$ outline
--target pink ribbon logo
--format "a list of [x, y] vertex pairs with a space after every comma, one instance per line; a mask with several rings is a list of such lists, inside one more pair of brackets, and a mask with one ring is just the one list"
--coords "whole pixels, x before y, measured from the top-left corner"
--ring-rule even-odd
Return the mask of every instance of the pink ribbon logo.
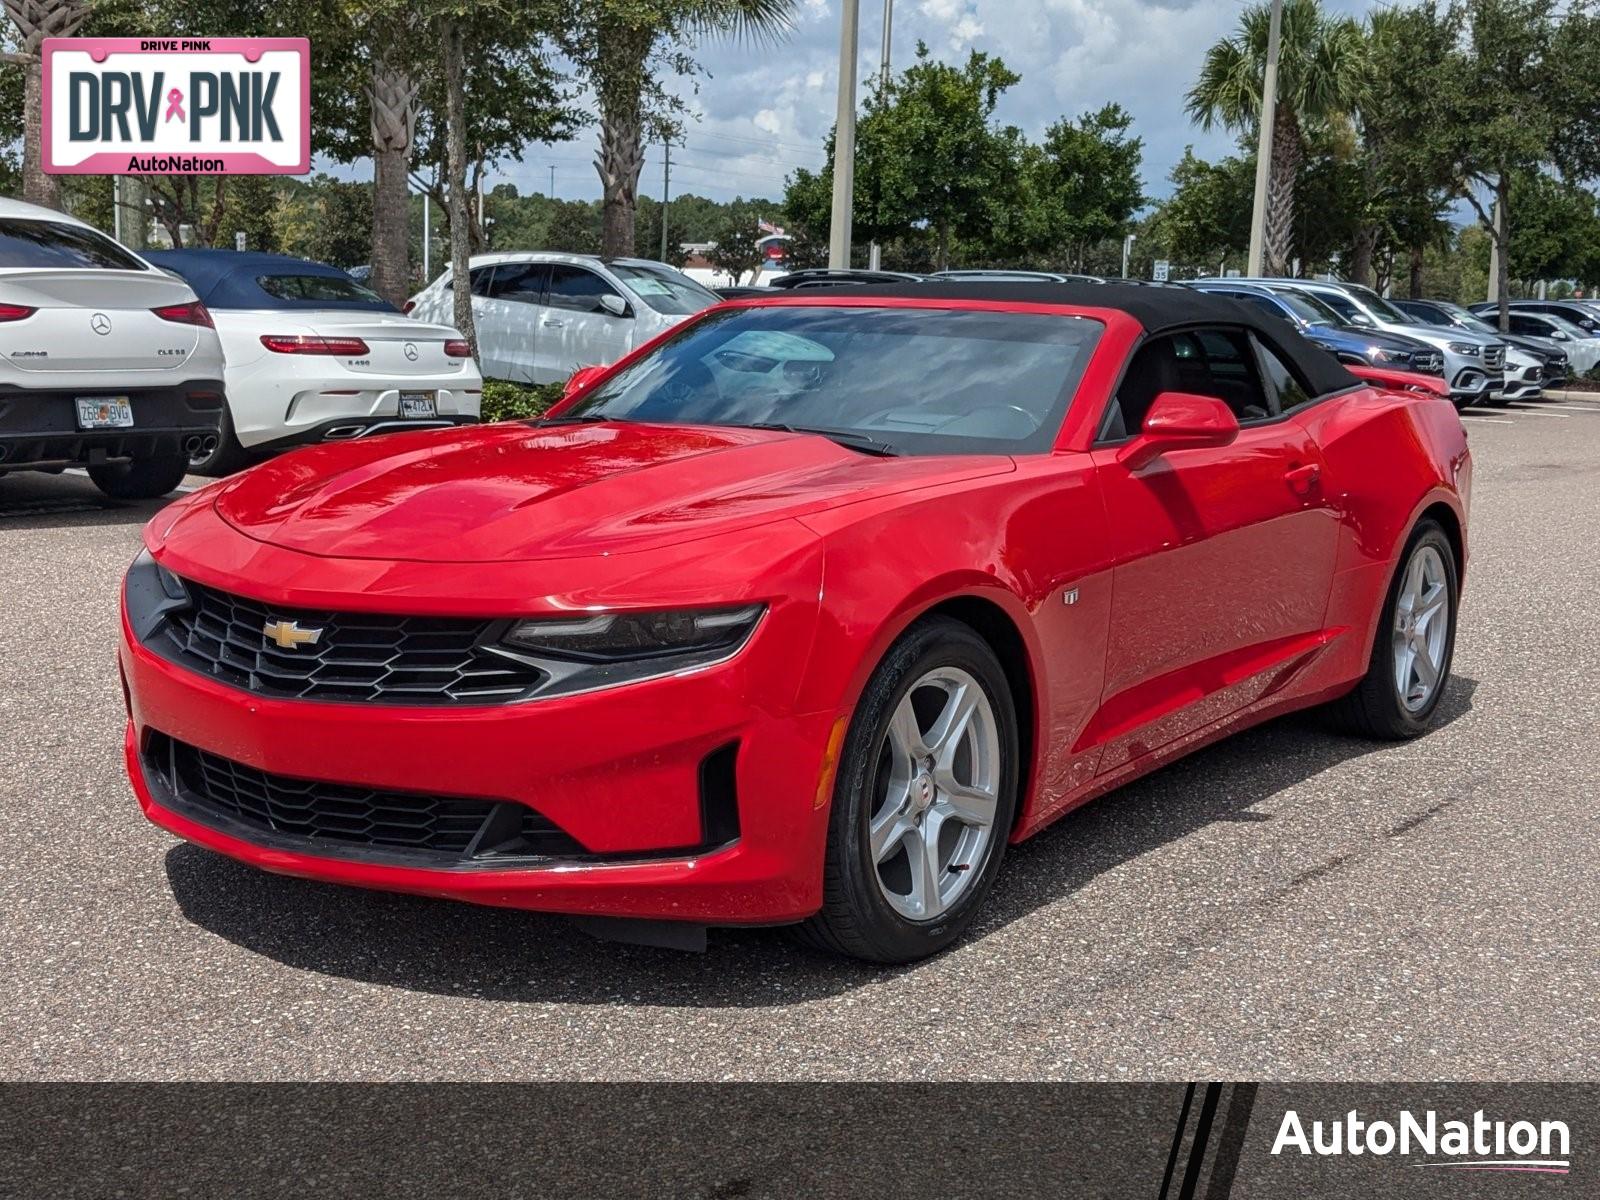
[[183, 94], [179, 88], [173, 88], [168, 95], [169, 105], [165, 115], [164, 122], [169, 122], [175, 117], [181, 121], [186, 120], [186, 116], [182, 106]]

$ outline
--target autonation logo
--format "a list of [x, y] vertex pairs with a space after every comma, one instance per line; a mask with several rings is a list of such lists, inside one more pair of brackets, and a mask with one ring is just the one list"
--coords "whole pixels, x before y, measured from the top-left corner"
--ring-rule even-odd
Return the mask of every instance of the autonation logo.
[[1374, 1155], [1421, 1156], [1444, 1161], [1414, 1162], [1412, 1166], [1463, 1170], [1567, 1174], [1570, 1166], [1570, 1132], [1562, 1121], [1491, 1121], [1481, 1109], [1468, 1121], [1453, 1119], [1441, 1121], [1432, 1109], [1419, 1116], [1402, 1109], [1393, 1120], [1365, 1120], [1353, 1109], [1341, 1119], [1311, 1121], [1309, 1131], [1296, 1110], [1285, 1111], [1271, 1153], [1276, 1156], [1294, 1150], [1305, 1156]]

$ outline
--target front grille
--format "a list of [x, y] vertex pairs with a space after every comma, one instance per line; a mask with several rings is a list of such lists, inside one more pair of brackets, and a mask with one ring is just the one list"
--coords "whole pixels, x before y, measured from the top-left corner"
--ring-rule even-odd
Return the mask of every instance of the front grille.
[[1504, 363], [1505, 351], [1503, 346], [1494, 345], [1485, 348], [1484, 355], [1484, 362], [1486, 367], [1492, 370], [1501, 368]]
[[167, 785], [180, 807], [271, 835], [275, 844], [298, 844], [313, 852], [319, 847], [363, 848], [417, 860], [470, 861], [509, 857], [567, 857], [585, 854], [583, 846], [536, 810], [518, 803], [387, 790], [316, 781], [268, 773], [153, 732], [144, 754], [146, 766]]
[[[406, 705], [509, 702], [528, 696], [546, 677], [540, 669], [485, 649], [494, 623], [483, 620], [308, 611], [284, 608], [185, 581], [190, 606], [170, 614], [150, 641], [153, 648], [178, 663], [254, 693], [283, 698]], [[266, 626], [291, 622], [301, 631], [318, 631], [315, 641], [284, 649], [264, 632]]]
[[1429, 374], [1443, 374], [1443, 356], [1437, 352], [1420, 352], [1412, 355], [1412, 369], [1418, 372]]

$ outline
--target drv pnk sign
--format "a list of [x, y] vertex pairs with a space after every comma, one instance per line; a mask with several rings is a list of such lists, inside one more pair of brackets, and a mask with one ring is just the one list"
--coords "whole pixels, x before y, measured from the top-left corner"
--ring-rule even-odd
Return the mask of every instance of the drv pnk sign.
[[110, 38], [64, 39], [45, 39], [42, 48], [42, 157], [45, 172], [69, 174], [304, 174], [310, 170], [309, 91], [309, 40], [302, 38]]

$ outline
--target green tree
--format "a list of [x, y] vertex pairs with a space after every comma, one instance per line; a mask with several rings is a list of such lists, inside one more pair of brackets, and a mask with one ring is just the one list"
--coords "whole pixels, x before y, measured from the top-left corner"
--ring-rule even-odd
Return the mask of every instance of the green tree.
[[610, 255], [632, 254], [638, 187], [647, 143], [677, 135], [682, 104], [666, 92], [659, 78], [666, 73], [689, 74], [696, 68], [690, 51], [700, 37], [723, 37], [748, 41], [772, 41], [788, 33], [796, 8], [795, 0], [573, 0], [572, 15], [565, 28], [564, 48], [595, 96], [600, 116], [600, 145], [595, 167], [603, 185], [603, 251]]
[[595, 205], [586, 202], [557, 200], [544, 236], [544, 248], [574, 253], [598, 253], [600, 249], [600, 217]]
[[1087, 252], [1094, 243], [1125, 235], [1133, 215], [1144, 203], [1141, 178], [1142, 140], [1129, 134], [1133, 117], [1114, 102], [1082, 116], [1076, 123], [1060, 120], [1048, 129], [1040, 153], [1031, 160], [1028, 173], [1039, 212], [1037, 225], [1042, 235], [1038, 249], [1047, 254], [1065, 252], [1066, 264], [1083, 271]]
[[1498, 268], [1501, 328], [1507, 328], [1517, 210], [1516, 180], [1551, 168], [1574, 179], [1600, 174], [1600, 86], [1591, 78], [1600, 48], [1600, 21], [1585, 4], [1559, 8], [1556, 0], [1456, 0], [1447, 7], [1429, 0], [1418, 8], [1421, 18], [1446, 52], [1418, 66], [1412, 83], [1426, 102], [1417, 104], [1410, 136], [1428, 154], [1448, 165], [1453, 194], [1470, 204], [1489, 239]]
[[1156, 207], [1139, 242], [1146, 250], [1159, 250], [1179, 268], [1180, 274], [1214, 273], [1220, 263], [1229, 258], [1241, 264], [1248, 247], [1250, 203], [1253, 191], [1254, 159], [1230, 156], [1215, 164], [1196, 157], [1191, 145], [1169, 175], [1174, 191]]
[[[1365, 76], [1365, 36], [1355, 20], [1324, 13], [1317, 0], [1284, 0], [1272, 149], [1263, 248], [1266, 273], [1287, 275], [1294, 254], [1295, 188], [1310, 129], [1346, 116], [1358, 103]], [[1245, 10], [1235, 34], [1214, 44], [1208, 51], [1199, 78], [1186, 97], [1190, 118], [1208, 130], [1217, 124], [1248, 135], [1257, 128], [1260, 118], [1270, 15], [1270, 6], [1260, 3]]]
[[[997, 222], [1004, 225], [1022, 201], [1020, 187], [1022, 138], [1015, 128], [998, 126], [992, 118], [1000, 96], [1021, 79], [998, 58], [974, 51], [962, 68], [936, 62], [925, 44], [918, 43], [913, 64], [866, 101], [866, 113], [858, 124], [854, 229], [857, 242], [913, 239], [916, 228], [926, 225], [934, 239], [933, 266], [948, 267], [953, 238], [988, 247]], [[787, 179], [784, 206], [789, 219], [816, 240], [827, 230], [835, 146], [831, 132], [825, 146], [826, 164], [820, 173], [800, 169]]]
[[762, 248], [758, 245], [759, 235], [753, 218], [745, 213], [732, 212], [715, 236], [715, 244], [706, 254], [707, 260], [717, 269], [728, 273], [735, 285], [742, 283], [746, 272], [758, 272], [763, 262]]

